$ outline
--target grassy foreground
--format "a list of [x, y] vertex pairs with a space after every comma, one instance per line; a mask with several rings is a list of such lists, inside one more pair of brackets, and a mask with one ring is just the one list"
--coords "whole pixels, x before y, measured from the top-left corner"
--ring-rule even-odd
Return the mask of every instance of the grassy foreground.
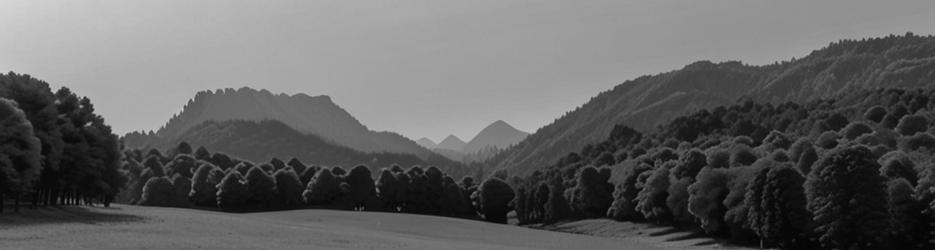
[[405, 214], [324, 210], [300, 210], [239, 214], [187, 209], [146, 207], [118, 205], [111, 208], [66, 207], [57, 208], [23, 209], [19, 215], [0, 214], [0, 241], [3, 249], [123, 249], [127, 248], [148, 249], [640, 249], [664, 249], [672, 247], [634, 239], [598, 237], [547, 231], [514, 226], [451, 218]]
[[669, 226], [661, 226], [644, 223], [622, 222], [604, 218], [555, 223], [547, 225], [542, 224], [526, 225], [527, 227], [553, 231], [610, 238], [617, 238], [635, 240], [641, 243], [668, 249], [725, 249], [738, 250], [755, 249], [751, 247], [728, 244], [724, 240], [712, 238], [699, 231], [694, 231], [679, 229]]

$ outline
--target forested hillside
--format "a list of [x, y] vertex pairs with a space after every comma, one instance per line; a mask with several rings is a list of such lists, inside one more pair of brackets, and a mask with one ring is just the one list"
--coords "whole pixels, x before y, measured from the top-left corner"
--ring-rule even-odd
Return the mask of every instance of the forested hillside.
[[169, 141], [162, 141], [154, 145], [157, 149], [165, 149], [172, 148], [184, 141], [196, 147], [201, 146], [247, 160], [257, 162], [266, 161], [273, 158], [287, 159], [296, 158], [302, 161], [330, 166], [339, 165], [348, 166], [358, 164], [363, 164], [371, 166], [388, 166], [392, 164], [399, 164], [405, 166], [419, 165], [428, 166], [437, 166], [445, 172], [457, 177], [474, 174], [462, 164], [438, 155], [432, 155], [426, 160], [411, 154], [391, 153], [366, 153], [332, 143], [316, 135], [302, 133], [277, 120], [252, 121], [236, 120], [227, 121], [208, 121], [192, 128], [180, 134]]
[[805, 57], [763, 66], [753, 66], [735, 62], [714, 63], [705, 61], [693, 63], [681, 69], [660, 74], [640, 77], [626, 82], [599, 94], [583, 105], [540, 129], [519, 144], [494, 158], [490, 163], [500, 169], [508, 169], [512, 174], [526, 175], [537, 169], [555, 162], [559, 157], [591, 143], [598, 142], [618, 124], [629, 126], [641, 132], [650, 132], [675, 117], [702, 109], [729, 104], [744, 96], [777, 104], [785, 101], [804, 102], [869, 88], [888, 87], [908, 88], [925, 86], [935, 82], [935, 38], [918, 36], [911, 34], [859, 40], [843, 40], [813, 52]]
[[935, 117], [935, 89], [906, 89], [860, 90], [802, 104], [792, 103], [775, 104], [747, 99], [731, 105], [702, 110], [675, 119], [651, 133], [643, 133], [622, 125], [616, 126], [604, 140], [563, 156], [560, 160], [526, 177], [513, 177], [510, 182], [518, 193], [514, 205], [521, 223], [553, 222], [606, 216], [617, 220], [655, 223], [702, 230], [712, 236], [728, 237], [734, 241], [791, 249], [932, 249], [935, 229], [935, 127], [931, 124]]
[[266, 90], [256, 90], [244, 87], [239, 89], [223, 89], [215, 91], [203, 91], [196, 94], [185, 106], [181, 112], [173, 117], [155, 133], [134, 132], [126, 135], [124, 141], [127, 147], [134, 148], [154, 146], [161, 141], [178, 141], [180, 136], [207, 121], [245, 120], [250, 121], [277, 120], [305, 134], [312, 134], [334, 143], [364, 152], [386, 152], [414, 154], [424, 159], [429, 158], [433, 153], [401, 135], [390, 132], [378, 132], [370, 130], [345, 110], [336, 104], [327, 96], [310, 96], [303, 94], [290, 95], [282, 94], [274, 94]]

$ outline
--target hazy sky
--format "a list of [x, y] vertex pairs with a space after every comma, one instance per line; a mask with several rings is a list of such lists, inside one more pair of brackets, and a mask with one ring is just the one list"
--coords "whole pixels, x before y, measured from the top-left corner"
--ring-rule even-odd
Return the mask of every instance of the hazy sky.
[[279, 92], [329, 96], [371, 129], [395, 131], [415, 139], [425, 136], [437, 141], [452, 133], [466, 140], [490, 122], [502, 119], [530, 133], [580, 105], [598, 93], [637, 76], [676, 69], [697, 60], [739, 60], [757, 65], [801, 56], [834, 40], [913, 32], [924, 35], [935, 34], [935, 0], [904, 1], [763, 1], [747, 0], [725, 1], [524, 0], [326, 1], [142, 1], [0, 0], [0, 70], [27, 73], [50, 82], [54, 88], [66, 85], [79, 94], [88, 96], [118, 133], [159, 128], [199, 90], [247, 86]]

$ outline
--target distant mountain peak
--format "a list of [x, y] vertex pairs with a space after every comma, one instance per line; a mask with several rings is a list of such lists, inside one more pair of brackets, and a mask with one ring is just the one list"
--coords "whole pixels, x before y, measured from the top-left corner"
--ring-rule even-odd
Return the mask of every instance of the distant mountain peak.
[[445, 138], [445, 140], [444, 138], [440, 144], [443, 144], [447, 142], [450, 143], [461, 143], [461, 144], [465, 143], [463, 140], [458, 137], [454, 135], [450, 135]]
[[497, 120], [486, 127], [480, 132], [482, 133], [486, 130], [512, 130], [521, 132], [526, 133], [517, 129], [503, 120]]
[[528, 133], [517, 129], [503, 120], [497, 120], [487, 126], [478, 133], [471, 141], [467, 143], [463, 150], [464, 153], [474, 153], [489, 148], [504, 149], [521, 141], [530, 134]]
[[497, 120], [489, 125], [488, 127], [511, 127], [512, 129], [512, 126], [506, 122], [502, 120]]
[[448, 149], [458, 151], [464, 150], [463, 149], [466, 144], [463, 140], [454, 135], [450, 135], [447, 137], [435, 147], [437, 148]]
[[416, 143], [423, 147], [427, 148], [428, 149], [432, 149], [438, 146], [437, 145], [435, 142], [428, 138], [423, 137], [417, 140], [416, 139]]

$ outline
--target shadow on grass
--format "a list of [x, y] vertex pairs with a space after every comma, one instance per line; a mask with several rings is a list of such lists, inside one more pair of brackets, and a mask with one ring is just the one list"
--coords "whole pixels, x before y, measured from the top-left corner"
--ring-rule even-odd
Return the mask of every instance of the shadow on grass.
[[25, 208], [21, 208], [19, 212], [15, 213], [9, 208], [5, 209], [3, 214], [0, 214], [0, 228], [12, 226], [20, 226], [73, 223], [93, 224], [110, 223], [129, 223], [146, 221], [146, 217], [124, 213], [120, 207], [103, 208], [99, 207], [69, 206], [56, 206], [54, 207], [42, 207], [35, 209]]

